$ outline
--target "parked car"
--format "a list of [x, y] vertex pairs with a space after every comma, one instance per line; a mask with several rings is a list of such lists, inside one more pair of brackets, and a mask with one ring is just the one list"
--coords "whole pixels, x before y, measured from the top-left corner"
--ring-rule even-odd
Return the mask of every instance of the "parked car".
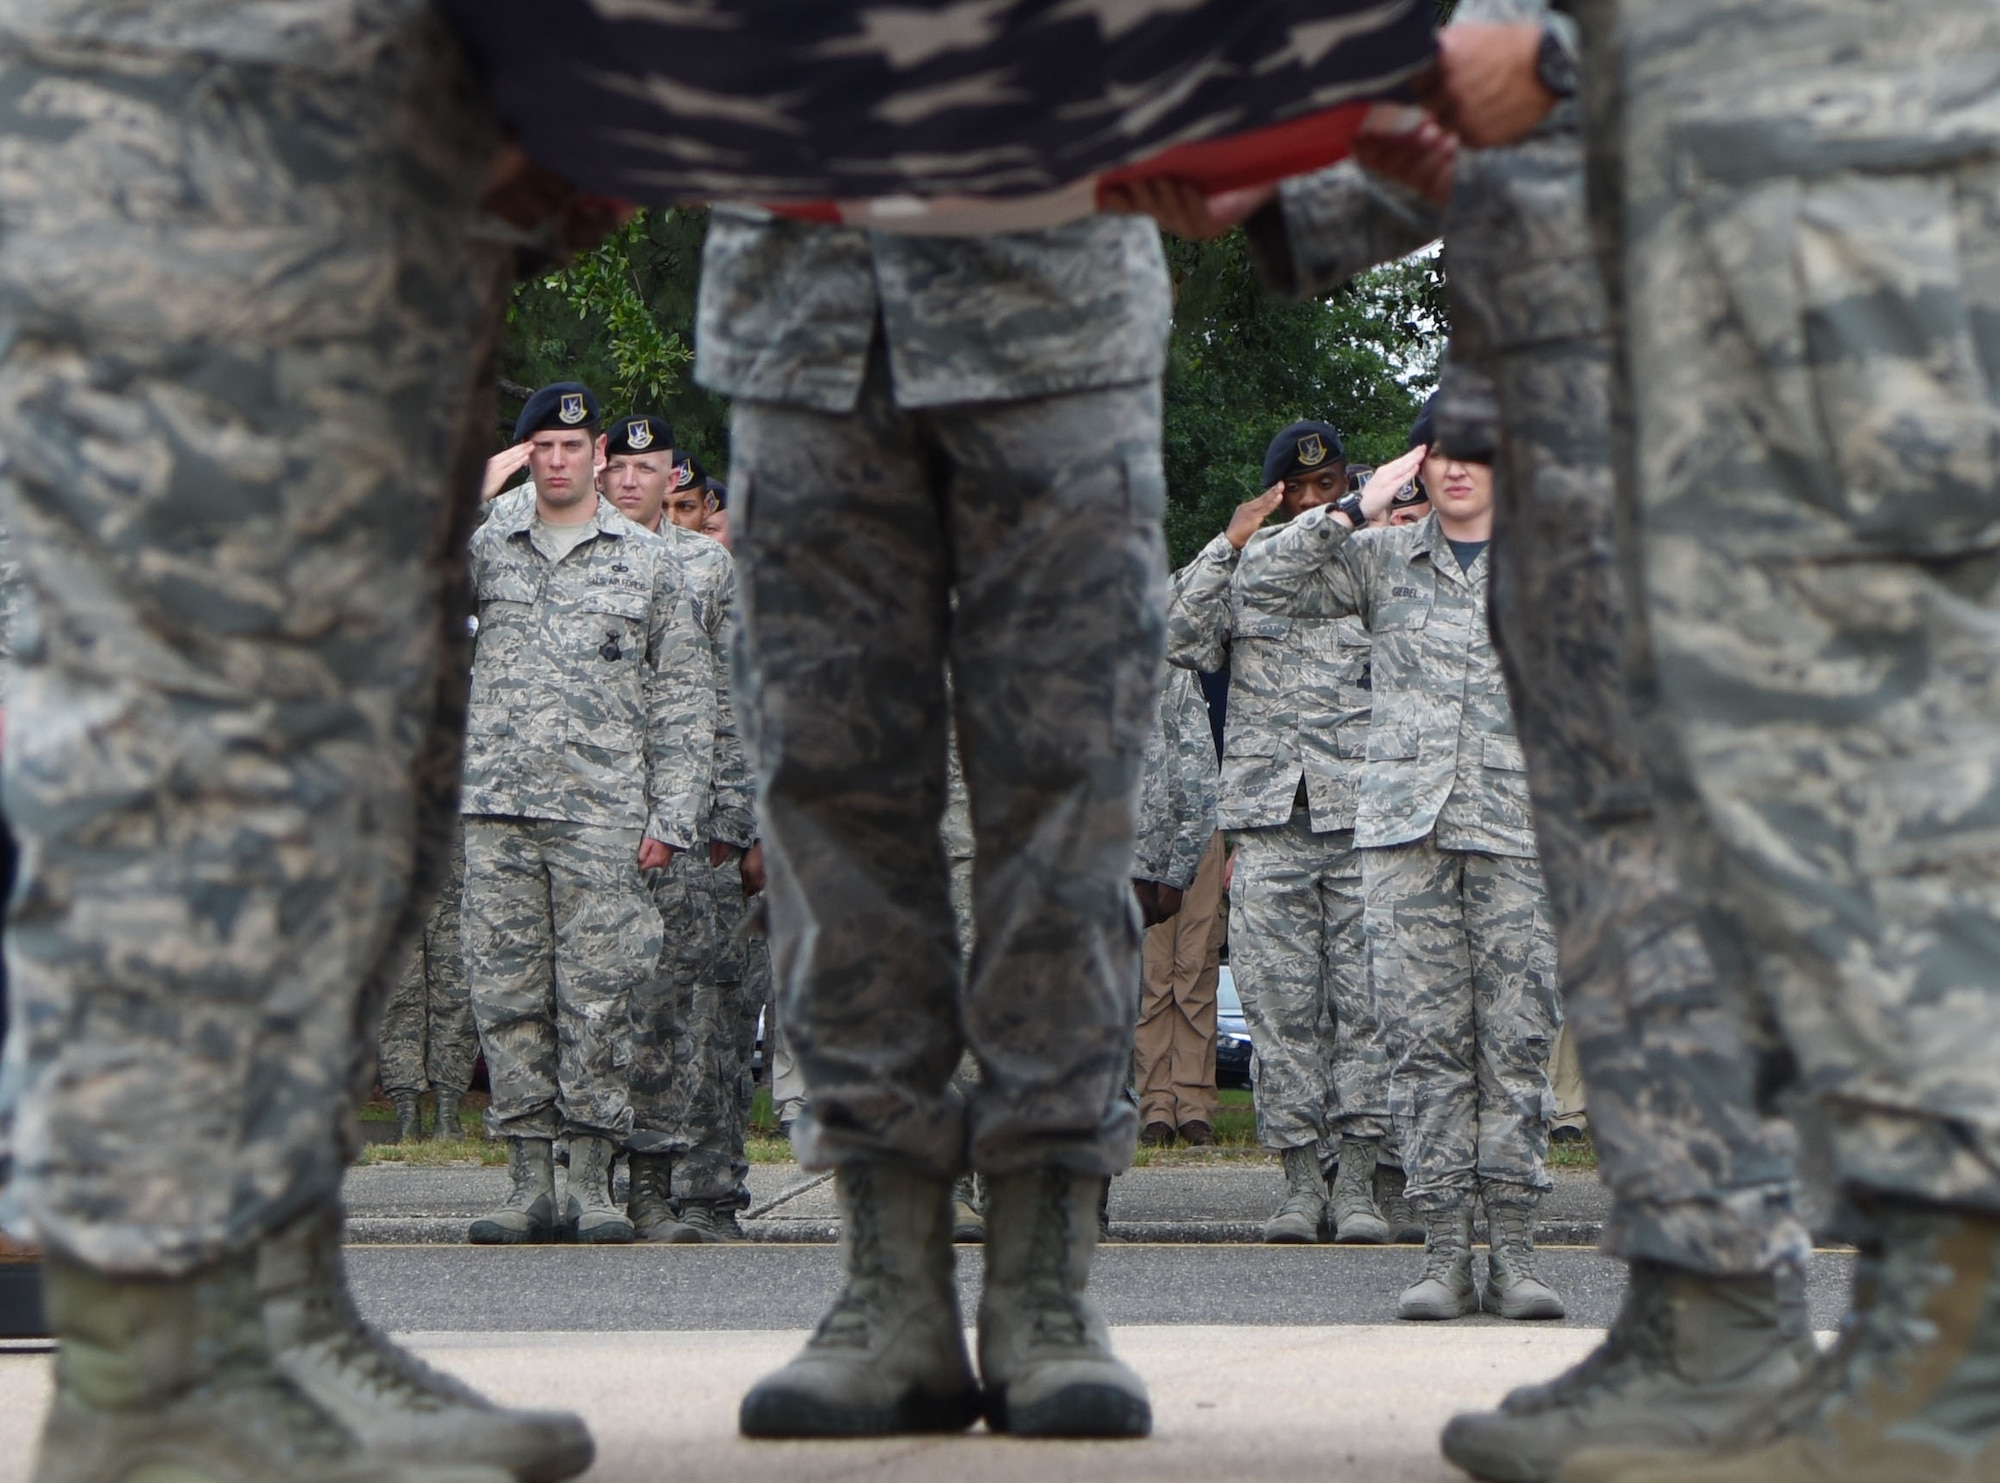
[[1219, 1087], [1250, 1089], [1254, 1084], [1256, 1071], [1254, 1048], [1249, 1034], [1241, 1000], [1234, 983], [1230, 966], [1226, 963], [1220, 966], [1217, 997], [1216, 1081]]

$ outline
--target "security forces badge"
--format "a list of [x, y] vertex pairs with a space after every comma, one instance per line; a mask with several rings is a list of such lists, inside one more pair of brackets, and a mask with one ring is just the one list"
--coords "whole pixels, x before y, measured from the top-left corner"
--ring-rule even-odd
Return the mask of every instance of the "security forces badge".
[[574, 426], [584, 421], [588, 414], [583, 394], [579, 393], [562, 393], [558, 414], [559, 420], [565, 425]]
[[628, 427], [626, 439], [627, 444], [633, 451], [643, 451], [653, 445], [654, 437], [650, 421], [634, 419]]
[[1304, 468], [1314, 468], [1327, 460], [1328, 452], [1324, 441], [1319, 433], [1314, 432], [1301, 437], [1297, 442], [1296, 458], [1299, 465]]

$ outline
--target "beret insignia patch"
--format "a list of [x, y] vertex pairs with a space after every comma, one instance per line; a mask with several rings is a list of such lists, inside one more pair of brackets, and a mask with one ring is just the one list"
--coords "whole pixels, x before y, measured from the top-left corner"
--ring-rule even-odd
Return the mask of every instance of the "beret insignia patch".
[[585, 421], [587, 416], [584, 399], [582, 393], [562, 393], [558, 417], [565, 425], [574, 426]]
[[1300, 465], [1307, 468], [1313, 468], [1324, 462], [1328, 456], [1326, 446], [1320, 434], [1312, 433], [1300, 438], [1297, 445], [1297, 459]]
[[640, 420], [628, 425], [626, 440], [628, 446], [635, 451], [642, 451], [652, 445], [654, 437], [650, 421]]

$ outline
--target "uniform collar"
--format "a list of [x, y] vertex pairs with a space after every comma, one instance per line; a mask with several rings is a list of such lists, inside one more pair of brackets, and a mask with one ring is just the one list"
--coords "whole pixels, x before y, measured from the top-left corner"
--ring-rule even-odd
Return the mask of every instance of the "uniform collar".
[[[502, 533], [509, 538], [526, 534], [538, 520], [538, 508], [531, 481], [525, 488], [528, 492], [513, 509], [497, 512], [494, 518]], [[600, 493], [591, 525], [601, 534], [622, 537], [628, 530], [637, 528], [612, 501]]]

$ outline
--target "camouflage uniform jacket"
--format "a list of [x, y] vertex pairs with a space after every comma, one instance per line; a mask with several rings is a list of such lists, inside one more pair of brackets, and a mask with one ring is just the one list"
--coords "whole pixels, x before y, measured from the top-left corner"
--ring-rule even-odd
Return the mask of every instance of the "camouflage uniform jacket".
[[1353, 532], [1328, 510], [1317, 508], [1249, 547], [1235, 581], [1245, 606], [1310, 618], [1359, 617], [1373, 637], [1373, 710], [1356, 821], [1356, 845], [1373, 848], [1405, 843], [1433, 833], [1440, 849], [1527, 857], [1535, 854], [1525, 763], [1487, 623], [1486, 552], [1464, 572], [1434, 515], [1414, 525]]
[[736, 590], [735, 564], [729, 551], [717, 541], [662, 519], [657, 535], [667, 539], [687, 570], [696, 618], [707, 635], [715, 676], [715, 741], [709, 792], [701, 833], [703, 838], [747, 848], [757, 837], [753, 776], [730, 694], [730, 654]]
[[547, 819], [615, 828], [643, 828], [646, 836], [680, 849], [700, 841], [714, 752], [716, 682], [708, 637], [699, 622], [687, 570], [670, 543], [628, 521], [609, 500], [598, 500], [594, 535], [554, 564], [530, 543], [536, 508], [531, 496], [500, 501], [471, 540], [471, 563], [479, 618], [468, 719], [461, 812]]
[[1133, 878], [1154, 881], [1185, 891], [1192, 885], [1204, 852], [1217, 827], [1218, 777], [1215, 752], [1206, 703], [1194, 672], [1174, 668], [1163, 687], [1154, 726], [1144, 756]]
[[[1167, 658], [1174, 666], [1213, 673], [1228, 667], [1230, 686], [1217, 824], [1225, 830], [1280, 826], [1290, 820], [1302, 778], [1315, 833], [1353, 828], [1371, 705], [1371, 640], [1365, 625], [1355, 617], [1329, 621], [1295, 616], [1247, 599], [1234, 581], [1240, 554], [1219, 534], [1176, 577], [1169, 609]], [[1280, 528], [1256, 532], [1248, 550], [1271, 538]]]
[[1046, 231], [967, 238], [926, 237], [799, 223], [741, 207], [723, 207], [713, 214], [704, 254], [697, 329], [697, 380], [727, 396], [846, 414], [855, 407], [879, 324], [897, 405], [907, 409], [1045, 396], [1153, 379], [1163, 371], [1172, 298], [1156, 227], [1142, 218], [1102, 214]]

